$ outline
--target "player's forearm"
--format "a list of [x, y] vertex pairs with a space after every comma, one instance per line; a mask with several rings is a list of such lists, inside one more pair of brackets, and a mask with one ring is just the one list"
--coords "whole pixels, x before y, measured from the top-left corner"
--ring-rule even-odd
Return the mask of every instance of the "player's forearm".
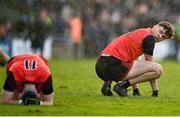
[[23, 102], [20, 100], [15, 100], [12, 99], [8, 100], [3, 100], [2, 103], [5, 104], [21, 104]]
[[19, 93], [10, 91], [3, 89], [2, 92], [2, 103], [5, 104], [19, 104]]
[[42, 101], [41, 104], [43, 106], [52, 106], [53, 105], [53, 101]]

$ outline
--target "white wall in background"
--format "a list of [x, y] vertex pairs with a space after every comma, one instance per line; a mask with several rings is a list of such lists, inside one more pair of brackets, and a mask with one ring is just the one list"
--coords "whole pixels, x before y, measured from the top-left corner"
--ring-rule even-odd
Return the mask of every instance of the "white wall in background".
[[[169, 40], [165, 40], [163, 41], [155, 44], [155, 46], [153, 55], [153, 59], [156, 61], [159, 61], [163, 59], [168, 56], [169, 52], [170, 51], [171, 51], [169, 42], [167, 41]], [[143, 60], [144, 58], [143, 54], [142, 56], [139, 57], [140, 60]]]
[[[31, 41], [29, 40], [24, 40], [20, 38], [14, 38], [12, 42], [12, 56], [20, 55], [22, 54], [33, 53], [31, 47]], [[49, 37], [45, 40], [44, 47], [43, 55], [46, 59], [50, 60], [48, 59], [51, 59], [52, 51], [52, 40], [54, 40], [50, 37]]]

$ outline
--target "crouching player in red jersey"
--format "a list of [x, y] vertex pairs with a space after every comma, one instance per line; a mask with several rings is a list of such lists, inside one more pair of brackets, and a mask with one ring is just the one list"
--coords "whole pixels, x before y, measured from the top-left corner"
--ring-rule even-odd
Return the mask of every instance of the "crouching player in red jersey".
[[[174, 28], [169, 22], [163, 21], [155, 25], [151, 28], [141, 28], [128, 33], [118, 37], [118, 38], [112, 41], [102, 52], [96, 63], [96, 72], [100, 79], [101, 78], [104, 82], [104, 83], [101, 89], [102, 94], [106, 96], [112, 96], [113, 94], [111, 90], [111, 85], [112, 81], [118, 82], [117, 83], [113, 89], [118, 95], [123, 96], [128, 96], [127, 89], [130, 85], [134, 87], [133, 91], [133, 95], [140, 95], [138, 88], [137, 83], [145, 82], [149, 81], [151, 85], [152, 89], [152, 96], [158, 96], [158, 88], [157, 79], [162, 75], [163, 71], [162, 67], [160, 64], [153, 62], [153, 52], [156, 41], [157, 42], [163, 41], [164, 39], [168, 39], [173, 37], [174, 35]], [[140, 61], [136, 60], [140, 55], [144, 54], [145, 60], [146, 61]], [[118, 81], [123, 81], [121, 82]]]
[[8, 61], [7, 68], [7, 75], [3, 88], [2, 98], [2, 102], [5, 104], [15, 104], [34, 105], [53, 105], [53, 99], [54, 95], [53, 90], [51, 73], [49, 68], [48, 63], [42, 56], [31, 54], [25, 54], [23, 55], [15, 56]]

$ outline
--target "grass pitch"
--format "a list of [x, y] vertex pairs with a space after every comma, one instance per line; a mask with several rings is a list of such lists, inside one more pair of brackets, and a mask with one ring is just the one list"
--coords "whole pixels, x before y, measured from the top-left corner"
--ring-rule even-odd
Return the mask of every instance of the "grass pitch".
[[[144, 83], [140, 84], [141, 97], [136, 97], [132, 96], [132, 92], [131, 87], [129, 93], [129, 97], [120, 97], [117, 95], [113, 97], [106, 97], [101, 95], [100, 90], [102, 83], [102, 81], [96, 76], [94, 67], [95, 65], [95, 59], [86, 59], [78, 60], [80, 59], [72, 60], [69, 59], [65, 60], [57, 60], [53, 59], [50, 63], [53, 78], [54, 92], [55, 90], [54, 106], [50, 107], [36, 106], [10, 105], [4, 105], [0, 102], [0, 115], [16, 115], [14, 116], [23, 115], [42, 115], [51, 116], [55, 115], [66, 116], [71, 116], [78, 115], [76, 116], [87, 115], [93, 116], [96, 115], [100, 115], [104, 116], [108, 115], [129, 116], [154, 115], [180, 115], [180, 63], [169, 61], [162, 61], [161, 63], [164, 69], [164, 73], [162, 77], [158, 80], [159, 86], [159, 97], [155, 98], [151, 97], [151, 88], [149, 83]], [[0, 68], [0, 86], [2, 90], [2, 88], [5, 77], [5, 68]]]

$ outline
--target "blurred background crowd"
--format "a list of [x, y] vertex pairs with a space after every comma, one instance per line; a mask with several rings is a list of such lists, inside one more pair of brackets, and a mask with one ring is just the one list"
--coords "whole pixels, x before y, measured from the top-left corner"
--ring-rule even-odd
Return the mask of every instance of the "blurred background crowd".
[[180, 60], [179, 50], [180, 42], [180, 0], [0, 0], [0, 48], [6, 52], [11, 56], [23, 53], [27, 53], [29, 52], [49, 55], [49, 58], [76, 58], [93, 57], [97, 57], [98, 55], [107, 44], [121, 34], [126, 33], [137, 28], [144, 27], [150, 27], [162, 20], [168, 21], [174, 25], [176, 33], [175, 39], [169, 40], [166, 44], [168, 43], [168, 51], [165, 58], [171, 58], [175, 60]]

